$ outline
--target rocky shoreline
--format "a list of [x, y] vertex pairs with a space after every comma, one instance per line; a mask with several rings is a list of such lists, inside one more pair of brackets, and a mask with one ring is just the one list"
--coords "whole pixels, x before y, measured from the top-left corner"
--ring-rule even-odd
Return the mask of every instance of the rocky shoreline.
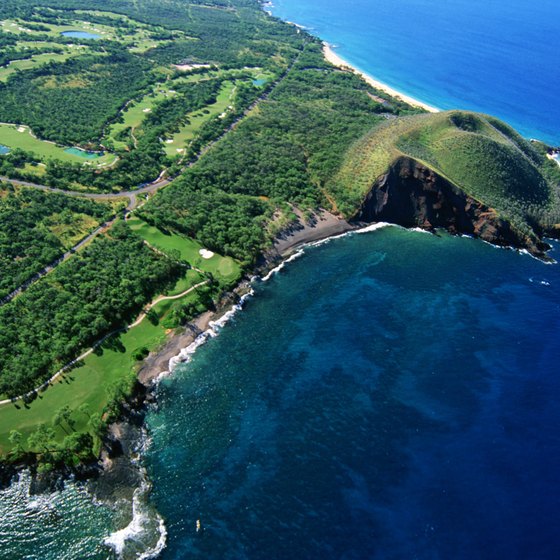
[[[245, 277], [233, 291], [224, 295], [214, 311], [207, 311], [170, 336], [163, 347], [152, 353], [146, 358], [138, 372], [138, 381], [131, 397], [124, 405], [120, 419], [110, 426], [104, 439], [100, 456], [96, 461], [73, 468], [63, 467], [48, 473], [39, 473], [37, 463], [25, 461], [19, 464], [0, 463], [0, 489], [8, 486], [21, 471], [29, 469], [33, 477], [29, 493], [38, 494], [62, 489], [66, 480], [87, 482], [89, 490], [96, 501], [114, 506], [117, 502], [130, 504], [130, 511], [121, 513], [124, 523], [132, 520], [132, 504], [135, 490], [146, 483], [146, 475], [139, 459], [147, 437], [144, 424], [147, 407], [156, 403], [157, 378], [169, 372], [170, 362], [237, 304], [250, 290], [251, 279]], [[306, 219], [297, 211], [298, 220], [277, 235], [271, 248], [263, 254], [254, 271], [259, 277], [263, 277], [293, 253], [304, 245], [360, 229], [378, 221], [388, 222], [407, 227], [420, 227], [429, 231], [441, 226], [454, 234], [469, 233], [500, 245], [512, 239], [491, 238], [480, 233], [490, 231], [497, 236], [503, 228], [491, 218], [488, 224], [484, 223], [486, 217], [494, 218], [491, 213], [467, 211], [458, 222], [466, 222], [458, 227], [457, 212], [458, 204], [453, 204], [452, 214], [455, 220], [445, 223], [434, 223], [432, 211], [427, 205], [415, 206], [416, 210], [400, 216], [390, 212], [394, 202], [388, 191], [404, 179], [408, 187], [405, 197], [415, 198], [411, 191], [421, 189], [420, 199], [426, 201], [426, 190], [436, 192], [434, 208], [441, 210], [446, 204], [440, 198], [442, 192], [450, 190], [439, 186], [436, 179], [420, 169], [407, 167], [404, 176], [400, 168], [396, 174], [399, 180], [391, 180], [390, 173], [376, 184], [353, 219], [348, 222], [323, 209]], [[540, 253], [541, 259], [546, 249], [544, 244], [533, 248], [533, 253]], [[462, 205], [466, 201], [453, 191], [453, 200], [460, 199]], [[513, 248], [519, 248], [519, 239], [514, 240]], [[472, 204], [466, 204], [466, 208], [477, 208]]]
[[[0, 463], [0, 489], [7, 487], [21, 471], [28, 469], [32, 476], [30, 492], [36, 494], [55, 491], [62, 488], [66, 480], [89, 481], [91, 490], [95, 498], [102, 502], [113, 503], [117, 499], [132, 498], [135, 487], [139, 484], [142, 477], [137, 463], [138, 447], [145, 436], [143, 432], [144, 418], [148, 406], [156, 401], [155, 391], [158, 377], [169, 372], [170, 361], [211, 327], [211, 323], [217, 321], [237, 304], [242, 296], [250, 291], [250, 279], [245, 277], [233, 291], [224, 295], [214, 310], [205, 312], [170, 336], [163, 347], [147, 356], [138, 372], [138, 381], [133, 393], [123, 407], [119, 420], [110, 425], [104, 438], [100, 456], [97, 460], [74, 467], [60, 467], [48, 473], [39, 472], [37, 463], [27, 458], [18, 463]], [[299, 220], [277, 236], [272, 248], [263, 255], [254, 272], [262, 277], [280, 263], [283, 259], [302, 245], [354, 230], [359, 227], [322, 210], [305, 221], [300, 213]]]

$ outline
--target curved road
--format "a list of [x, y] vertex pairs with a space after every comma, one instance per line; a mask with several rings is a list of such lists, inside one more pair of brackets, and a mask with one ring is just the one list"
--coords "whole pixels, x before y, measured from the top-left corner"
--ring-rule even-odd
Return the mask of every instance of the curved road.
[[[20, 186], [44, 191], [97, 200], [104, 200], [124, 198], [128, 198], [129, 201], [125, 211], [125, 215], [138, 207], [138, 195], [146, 195], [153, 194], [170, 184], [187, 169], [193, 165], [227, 134], [236, 128], [243, 119], [262, 101], [266, 100], [275, 89], [282, 82], [299, 59], [299, 53], [290, 65], [268, 91], [266, 91], [255, 100], [219, 137], [209, 143], [187, 164], [183, 167], [175, 177], [169, 178], [163, 178], [168, 170], [164, 169], [156, 180], [150, 183], [141, 185], [137, 189], [124, 191], [116, 193], [93, 193], [73, 191], [69, 191], [58, 188], [0, 176], [0, 181], [8, 182]], [[0, 300], [0, 306], [8, 303], [37, 281], [70, 257], [101, 233], [108, 230], [115, 222], [119, 216], [114, 216], [113, 218], [102, 224], [55, 261], [45, 267], [12, 292]]]
[[159, 296], [149, 304], [145, 308], [134, 322], [127, 326], [114, 330], [107, 334], [98, 341], [90, 348], [78, 357], [68, 363], [64, 366], [49, 379], [38, 387], [23, 395], [0, 401], [0, 406], [6, 405], [28, 397], [31, 397], [41, 390], [45, 389], [66, 371], [74, 365], [88, 356], [106, 340], [110, 337], [120, 332], [126, 331], [140, 324], [151, 308], [161, 301], [179, 299], [200, 287], [210, 281], [206, 280], [196, 284], [182, 293], [172, 296]]

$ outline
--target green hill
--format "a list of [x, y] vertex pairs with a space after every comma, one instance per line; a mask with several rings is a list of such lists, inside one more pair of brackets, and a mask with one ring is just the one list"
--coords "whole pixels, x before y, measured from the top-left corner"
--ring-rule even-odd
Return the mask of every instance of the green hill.
[[550, 230], [560, 221], [558, 195], [560, 180], [560, 169], [506, 124], [490, 116], [462, 111], [451, 111], [433, 114], [424, 114], [388, 120], [370, 132], [349, 150], [339, 172], [327, 186], [327, 192], [337, 203], [339, 211], [348, 217], [360, 217], [355, 208], [360, 208], [367, 195], [386, 178], [392, 168], [399, 162], [402, 177], [402, 161], [408, 161], [408, 170], [412, 161], [417, 171], [411, 171], [418, 179], [420, 174], [435, 176], [447, 183], [447, 189], [472, 199], [471, 204], [478, 203], [481, 211], [492, 212], [495, 218], [508, 223], [522, 236], [535, 238]]

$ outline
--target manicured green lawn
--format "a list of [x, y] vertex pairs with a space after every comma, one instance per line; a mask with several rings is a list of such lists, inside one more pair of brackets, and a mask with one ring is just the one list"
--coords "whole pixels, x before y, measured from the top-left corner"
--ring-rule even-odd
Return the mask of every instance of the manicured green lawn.
[[165, 295], [174, 296], [184, 292], [191, 287], [196, 284], [204, 280], [203, 276], [197, 271], [192, 269], [188, 269], [184, 277], [180, 278], [172, 289], [167, 291]]
[[39, 67], [51, 62], [63, 62], [68, 59], [83, 54], [84, 51], [79, 51], [75, 50], [62, 53], [44, 53], [35, 55], [28, 59], [13, 61], [7, 66], [0, 68], [0, 82], [5, 82], [9, 76], [19, 70], [21, 71]]
[[32, 135], [28, 127], [21, 127], [11, 124], [0, 124], [0, 143], [10, 148], [16, 149], [17, 148], [32, 152], [45, 159], [50, 158], [58, 159], [62, 161], [77, 163], [85, 163], [99, 167], [109, 165], [115, 161], [116, 155], [108, 153], [94, 159], [87, 159], [81, 156], [66, 152], [66, 148], [57, 145], [51, 142], [44, 141], [37, 138]]
[[127, 222], [130, 228], [135, 231], [140, 235], [149, 243], [165, 251], [175, 250], [180, 252], [181, 257], [193, 266], [211, 274], [217, 279], [222, 279], [228, 282], [236, 282], [241, 276], [241, 270], [238, 263], [230, 257], [226, 257], [216, 254], [211, 259], [205, 259], [201, 256], [199, 251], [204, 247], [193, 239], [174, 233], [167, 234], [143, 221], [135, 216], [132, 216]]
[[178, 156], [182, 154], [188, 142], [193, 139], [202, 126], [211, 119], [225, 112], [230, 104], [233, 96], [235, 86], [234, 82], [227, 81], [223, 83], [220, 92], [215, 103], [210, 105], [205, 108], [209, 113], [203, 113], [204, 109], [199, 110], [189, 114], [188, 115], [189, 124], [182, 126], [180, 131], [167, 140], [165, 144], [165, 151], [170, 156]]

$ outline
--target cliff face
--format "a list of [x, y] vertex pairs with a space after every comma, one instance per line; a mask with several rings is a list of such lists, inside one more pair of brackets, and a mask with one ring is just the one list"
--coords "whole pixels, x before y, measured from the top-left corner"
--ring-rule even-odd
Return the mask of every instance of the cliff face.
[[546, 258], [545, 251], [551, 247], [538, 239], [536, 235], [529, 236], [518, 231], [507, 221], [499, 217], [494, 210], [474, 199], [432, 170], [411, 158], [401, 157], [392, 164], [387, 174], [381, 177], [373, 186], [355, 217], [354, 221], [365, 222], [385, 221], [407, 227], [419, 227], [427, 229], [444, 228], [455, 234], [459, 233], [473, 235], [496, 245], [526, 249], [532, 254], [540, 258]]

